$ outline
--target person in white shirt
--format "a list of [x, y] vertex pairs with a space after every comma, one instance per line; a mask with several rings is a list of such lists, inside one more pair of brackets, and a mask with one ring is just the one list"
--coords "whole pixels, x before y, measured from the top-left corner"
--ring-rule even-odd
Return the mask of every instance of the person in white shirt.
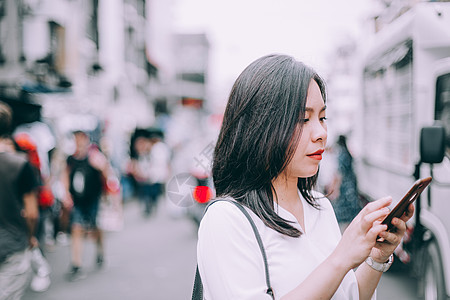
[[[218, 140], [215, 148], [212, 172], [217, 198], [229, 198], [242, 204], [254, 222], [261, 236], [267, 258], [270, 279], [275, 299], [375, 299], [376, 288], [382, 274], [392, 262], [392, 253], [399, 244], [406, 229], [406, 223], [413, 214], [415, 208], [411, 205], [403, 216], [394, 220], [395, 232], [389, 232], [381, 222], [388, 213], [392, 199], [387, 197], [371, 202], [355, 217], [342, 236], [332, 207], [328, 199], [313, 190], [327, 139], [325, 83], [313, 69], [287, 55], [273, 54], [258, 59], [249, 65], [237, 79], [230, 94]], [[203, 286], [203, 299], [272, 299], [267, 292], [264, 264], [258, 244], [250, 224], [242, 212], [232, 203], [221, 201], [210, 206], [206, 212], [199, 227], [197, 253], [198, 267]]]

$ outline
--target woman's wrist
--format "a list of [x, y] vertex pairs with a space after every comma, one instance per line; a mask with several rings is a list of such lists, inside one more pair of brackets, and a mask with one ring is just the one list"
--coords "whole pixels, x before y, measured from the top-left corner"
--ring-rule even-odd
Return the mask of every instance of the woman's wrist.
[[369, 255], [375, 262], [380, 263], [385, 263], [389, 261], [392, 254], [392, 253], [384, 255], [379, 255], [381, 254], [374, 253], [374, 251], [371, 251], [370, 255]]
[[346, 273], [351, 269], [352, 269], [352, 266], [343, 259], [340, 257], [334, 252], [333, 252], [327, 259], [330, 265], [332, 265], [333, 269], [339, 272]]
[[373, 269], [379, 272], [385, 272], [389, 269], [393, 262], [393, 255], [392, 253], [389, 257], [388, 261], [383, 263], [377, 262], [375, 260], [374, 261], [370, 255], [365, 261], [366, 265], [367, 264]]

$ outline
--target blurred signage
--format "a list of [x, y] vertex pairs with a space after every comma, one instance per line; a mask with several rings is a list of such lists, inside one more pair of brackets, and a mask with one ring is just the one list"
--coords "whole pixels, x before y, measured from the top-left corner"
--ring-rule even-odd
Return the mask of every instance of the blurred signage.
[[203, 99], [187, 97], [183, 97], [182, 100], [182, 105], [186, 107], [190, 107], [198, 109], [201, 109], [203, 106]]

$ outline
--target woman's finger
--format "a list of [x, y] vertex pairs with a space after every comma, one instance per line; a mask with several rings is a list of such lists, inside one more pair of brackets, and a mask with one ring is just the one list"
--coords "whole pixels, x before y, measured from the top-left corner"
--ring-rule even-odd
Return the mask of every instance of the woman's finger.
[[406, 230], [406, 224], [403, 220], [398, 218], [394, 218], [391, 222], [394, 227], [396, 228], [395, 232], [397, 232], [402, 235]]
[[389, 214], [390, 210], [388, 207], [384, 207], [372, 212], [371, 212], [364, 216], [364, 221], [368, 222], [368, 223], [372, 224], [377, 221], [381, 222], [385, 217]]
[[393, 233], [388, 231], [384, 231], [380, 233], [380, 236], [382, 240], [381, 242], [386, 243], [393, 244], [391, 245], [396, 245], [400, 242], [401, 238], [395, 233]]
[[387, 228], [387, 225], [383, 224], [376, 224], [374, 223], [373, 225], [367, 233], [366, 237], [370, 240], [376, 241], [379, 236], [384, 232], [386, 232]]
[[412, 204], [411, 203], [408, 207], [408, 208], [405, 212], [401, 217], [401, 219], [405, 222], [406, 222], [413, 216], [415, 209], [414, 205]]
[[379, 200], [377, 200], [377, 205], [375, 205], [367, 209], [365, 212], [361, 213], [362, 229], [366, 233], [370, 228], [374, 226], [374, 222], [376, 221], [380, 221], [386, 217], [389, 214], [390, 210], [387, 206], [391, 201], [392, 200], [390, 197], [386, 197]]
[[363, 214], [367, 214], [375, 211], [380, 209], [381, 208], [386, 207], [390, 205], [392, 201], [392, 197], [388, 196], [386, 197], [384, 197], [372, 202], [368, 203], [362, 210]]

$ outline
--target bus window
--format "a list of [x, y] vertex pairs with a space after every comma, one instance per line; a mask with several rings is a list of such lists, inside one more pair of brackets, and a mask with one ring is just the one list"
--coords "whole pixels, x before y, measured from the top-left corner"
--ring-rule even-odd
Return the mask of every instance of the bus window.
[[440, 120], [443, 124], [445, 128], [446, 132], [446, 141], [447, 151], [449, 154], [450, 148], [450, 74], [446, 74], [438, 77], [436, 87], [436, 95], [435, 118], [436, 120]]

